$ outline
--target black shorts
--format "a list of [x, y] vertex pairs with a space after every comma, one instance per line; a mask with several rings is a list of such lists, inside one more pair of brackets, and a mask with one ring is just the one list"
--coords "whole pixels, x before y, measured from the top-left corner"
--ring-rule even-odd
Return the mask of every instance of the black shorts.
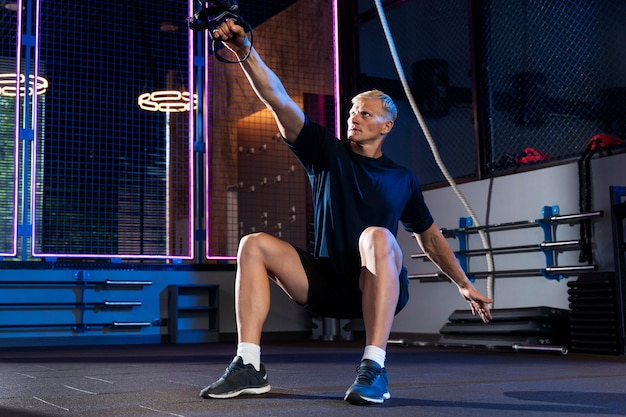
[[[343, 319], [362, 318], [362, 293], [359, 287], [359, 279], [362, 267], [357, 268], [352, 271], [339, 273], [335, 269], [328, 258], [317, 258], [303, 250], [295, 247], [307, 276], [309, 285], [308, 302], [304, 307], [312, 313], [320, 316]], [[409, 298], [407, 269], [403, 266], [399, 277], [400, 287], [400, 293], [395, 313], [397, 314], [407, 303]]]

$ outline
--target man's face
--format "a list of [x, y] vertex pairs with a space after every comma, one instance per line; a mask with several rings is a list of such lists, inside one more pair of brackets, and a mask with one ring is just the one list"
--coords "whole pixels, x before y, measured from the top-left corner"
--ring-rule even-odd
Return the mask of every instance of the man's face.
[[363, 142], [381, 139], [390, 131], [393, 125], [393, 121], [388, 118], [387, 112], [383, 109], [381, 100], [377, 99], [364, 99], [354, 103], [351, 109], [347, 123], [347, 138], [352, 141], [357, 142]]

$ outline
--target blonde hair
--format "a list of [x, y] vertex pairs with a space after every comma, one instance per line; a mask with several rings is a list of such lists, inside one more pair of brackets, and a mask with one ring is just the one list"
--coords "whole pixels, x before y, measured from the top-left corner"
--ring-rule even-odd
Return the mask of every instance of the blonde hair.
[[397, 109], [395, 104], [391, 97], [385, 93], [379, 90], [370, 90], [361, 93], [357, 95], [352, 98], [352, 104], [365, 100], [373, 99], [377, 99], [381, 100], [383, 109], [386, 111], [389, 117], [393, 121], [395, 121], [397, 117]]

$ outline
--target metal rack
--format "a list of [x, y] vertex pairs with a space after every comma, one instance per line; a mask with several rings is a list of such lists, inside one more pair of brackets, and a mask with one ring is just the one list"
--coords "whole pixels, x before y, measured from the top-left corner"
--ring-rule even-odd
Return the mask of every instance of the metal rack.
[[[560, 215], [558, 206], [544, 206], [539, 219], [511, 222], [477, 227], [473, 226], [471, 218], [460, 218], [459, 228], [453, 230], [443, 229], [442, 232], [446, 238], [454, 238], [458, 240], [459, 249], [455, 253], [460, 264], [470, 279], [492, 276], [499, 278], [506, 277], [523, 277], [542, 276], [547, 279], [558, 280], [568, 276], [585, 274], [598, 269], [595, 264], [559, 265], [557, 253], [567, 251], [578, 250], [583, 251], [585, 244], [582, 240], [556, 240], [556, 230], [559, 225], [567, 224], [571, 225], [582, 224], [604, 215], [602, 211]], [[445, 346], [480, 346], [492, 348], [537, 349], [541, 350], [550, 349], [561, 352], [566, 352], [570, 337], [569, 322], [569, 310], [541, 306], [522, 309], [492, 309], [493, 320], [488, 324], [483, 323], [468, 310], [455, 311], [440, 331], [441, 335], [438, 344]], [[470, 258], [476, 256], [531, 253], [540, 251], [544, 256], [545, 265], [532, 269], [515, 269], [488, 271], [470, 271]], [[539, 227], [543, 233], [542, 242], [508, 246], [477, 249], [469, 249], [470, 237], [483, 231], [488, 232], [514, 231]], [[411, 274], [410, 278], [431, 281], [448, 280], [440, 272], [431, 274]], [[428, 259], [424, 254], [416, 254], [411, 257]]]
[[[564, 251], [581, 249], [581, 240], [567, 240], [561, 241], [555, 240], [555, 230], [558, 225], [565, 224], [573, 224], [604, 216], [603, 211], [560, 215], [558, 206], [543, 206], [542, 211], [542, 217], [537, 219], [502, 223], [477, 227], [473, 225], [471, 217], [464, 217], [459, 219], [459, 229], [440, 229], [446, 238], [457, 238], [459, 247], [455, 254], [461, 266], [470, 279], [483, 278], [492, 275], [498, 277], [511, 277], [542, 276], [548, 279], [559, 280], [567, 276], [597, 270], [597, 265], [590, 264], [578, 265], [558, 265], [556, 253]], [[469, 258], [477, 256], [483, 256], [490, 252], [494, 255], [537, 252], [541, 251], [545, 257], [545, 268], [486, 271], [469, 271]], [[470, 237], [482, 231], [491, 232], [518, 230], [539, 227], [543, 230], [543, 241], [539, 243], [502, 247], [478, 249], [469, 249], [469, 241]], [[422, 281], [446, 281], [446, 278], [440, 271], [435, 273], [409, 274], [409, 279], [418, 279]], [[429, 259], [422, 252], [410, 255], [414, 259]]]
[[8, 323], [3, 320], [0, 324], [0, 329], [49, 329], [70, 328], [73, 333], [81, 333], [97, 328], [125, 329], [152, 326], [152, 320], [138, 321], [113, 320], [109, 322], [87, 322], [85, 316], [88, 311], [99, 311], [112, 310], [121, 312], [131, 310], [142, 306], [142, 302], [137, 300], [110, 300], [88, 301], [88, 294], [96, 289], [109, 288], [116, 288], [128, 290], [143, 289], [143, 287], [152, 285], [152, 281], [140, 280], [92, 280], [89, 271], [77, 271], [72, 274], [72, 280], [0, 280], [0, 288], [17, 288], [21, 289], [28, 288], [40, 291], [47, 290], [51, 291], [70, 290], [74, 292], [75, 296], [73, 301], [54, 300], [55, 295], [50, 295], [50, 301], [0, 301], [0, 310], [41, 311], [48, 313], [53, 310], [67, 310], [75, 313], [76, 318], [75, 322], [62, 322], [46, 323], [44, 319], [36, 317], [35, 323]]

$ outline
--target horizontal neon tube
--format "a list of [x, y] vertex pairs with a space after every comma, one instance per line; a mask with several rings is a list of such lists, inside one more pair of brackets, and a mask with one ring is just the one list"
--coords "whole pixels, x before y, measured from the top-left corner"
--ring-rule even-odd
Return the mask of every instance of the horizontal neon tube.
[[[191, 104], [190, 101], [190, 93], [186, 91], [183, 92], [174, 90], [163, 90], [161, 91], [155, 91], [141, 94], [138, 98], [138, 104], [141, 109], [148, 111], [168, 113], [166, 112], [186, 112], [190, 111]], [[193, 94], [193, 102], [194, 110], [197, 109], [197, 95]]]
[[[17, 96], [17, 74], [13, 73], [0, 73], [0, 96], [13, 97]], [[39, 95], [45, 94], [49, 85], [48, 81], [46, 78], [39, 76], [35, 77], [33, 74], [29, 75], [28, 95], [31, 96], [35, 93]], [[19, 74], [19, 92], [20, 96], [24, 96], [26, 91], [25, 78], [24, 74]]]

